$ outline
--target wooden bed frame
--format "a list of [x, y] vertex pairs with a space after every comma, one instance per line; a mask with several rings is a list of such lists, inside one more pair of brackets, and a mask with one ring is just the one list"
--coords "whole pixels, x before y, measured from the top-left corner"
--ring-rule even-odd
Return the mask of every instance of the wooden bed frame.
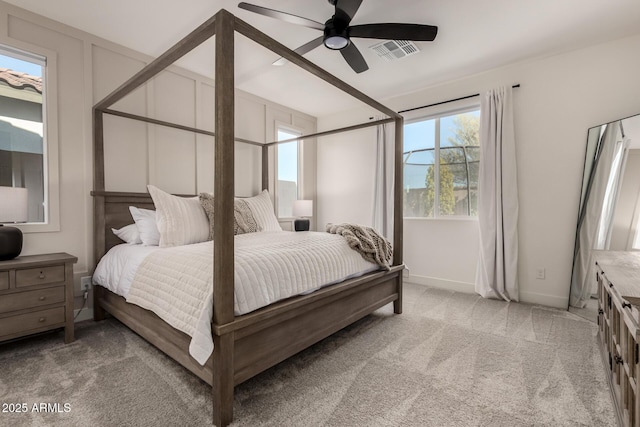
[[[236, 385], [269, 368], [387, 304], [393, 302], [395, 314], [402, 311], [402, 144], [403, 117], [353, 88], [226, 11], [220, 11], [94, 106], [94, 205], [95, 261], [99, 261], [109, 248], [121, 242], [109, 229], [131, 224], [128, 206], [153, 208], [153, 203], [148, 193], [105, 192], [103, 114], [109, 114], [213, 136], [211, 132], [108, 109], [115, 103], [149, 80], [185, 54], [215, 34], [216, 38], [215, 90], [215, 217], [214, 232], [216, 239], [212, 256], [216, 267], [213, 273], [214, 311], [212, 329], [215, 351], [204, 366], [199, 365], [188, 353], [190, 337], [170, 326], [153, 313], [127, 302], [122, 298], [100, 286], [94, 287], [94, 319], [101, 320], [109, 313], [213, 387], [213, 422], [220, 427], [232, 422], [234, 389]], [[262, 146], [262, 179], [264, 188], [268, 188], [268, 149], [279, 142], [264, 144], [234, 138], [234, 34], [235, 30], [388, 116], [387, 119], [299, 137], [303, 139], [358, 129], [389, 122], [395, 122], [394, 247], [393, 265], [390, 271], [379, 271], [324, 288], [311, 294], [290, 298], [238, 317], [234, 317], [234, 242], [233, 227], [234, 171], [234, 140]]]

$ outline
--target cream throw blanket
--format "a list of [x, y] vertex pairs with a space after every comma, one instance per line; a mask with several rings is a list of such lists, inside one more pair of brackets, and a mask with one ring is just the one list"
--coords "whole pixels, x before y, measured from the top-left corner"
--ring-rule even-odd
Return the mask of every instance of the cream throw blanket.
[[355, 224], [344, 223], [335, 225], [329, 222], [325, 228], [328, 233], [340, 235], [345, 238], [349, 246], [360, 254], [366, 260], [370, 262], [375, 263], [388, 270], [389, 270], [391, 265], [393, 252], [391, 243], [387, 239], [372, 228]]

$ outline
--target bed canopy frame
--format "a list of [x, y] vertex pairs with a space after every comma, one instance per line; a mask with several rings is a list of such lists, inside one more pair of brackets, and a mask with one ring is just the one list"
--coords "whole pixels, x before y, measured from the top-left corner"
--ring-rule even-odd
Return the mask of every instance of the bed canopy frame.
[[[205, 365], [200, 365], [187, 354], [190, 337], [168, 325], [153, 313], [128, 303], [121, 297], [100, 286], [94, 287], [94, 319], [101, 320], [109, 313], [213, 387], [213, 422], [220, 427], [229, 424], [233, 418], [234, 386], [267, 369], [385, 305], [393, 302], [395, 314], [402, 311], [402, 148], [403, 117], [347, 84], [225, 10], [221, 10], [95, 105], [93, 111], [94, 153], [94, 252], [96, 264], [109, 248], [120, 242], [109, 230], [131, 223], [128, 206], [153, 208], [153, 203], [148, 193], [105, 192], [104, 115], [108, 114], [164, 126], [215, 136], [214, 206], [216, 243], [213, 250], [213, 300], [214, 310], [212, 328], [215, 350]], [[264, 144], [234, 137], [234, 35], [236, 31], [348, 94], [386, 115], [385, 119], [299, 137], [303, 139], [350, 131], [389, 122], [395, 123], [395, 154], [393, 263], [390, 271], [378, 271], [325, 288], [311, 294], [290, 298], [238, 317], [234, 316], [234, 245], [233, 222], [234, 188], [234, 141], [262, 146], [262, 177], [263, 189], [269, 185], [268, 150], [279, 141]], [[155, 76], [190, 51], [215, 34], [215, 133], [110, 109], [112, 105]]]

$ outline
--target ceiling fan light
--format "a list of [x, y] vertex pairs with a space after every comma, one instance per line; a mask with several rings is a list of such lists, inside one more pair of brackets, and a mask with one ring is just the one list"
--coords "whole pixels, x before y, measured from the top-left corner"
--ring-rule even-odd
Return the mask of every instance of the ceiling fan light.
[[333, 35], [324, 38], [323, 42], [326, 47], [333, 50], [339, 50], [344, 48], [349, 45], [349, 39], [339, 35]]

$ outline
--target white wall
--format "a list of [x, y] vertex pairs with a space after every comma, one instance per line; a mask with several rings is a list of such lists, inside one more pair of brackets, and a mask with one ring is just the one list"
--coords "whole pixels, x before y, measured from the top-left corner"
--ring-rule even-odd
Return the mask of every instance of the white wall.
[[[640, 113], [640, 79], [637, 74], [640, 67], [640, 35], [549, 57], [525, 62], [428, 88], [420, 91], [384, 101], [387, 106], [400, 110], [480, 92], [499, 86], [520, 83], [521, 87], [514, 90], [514, 109], [517, 145], [519, 200], [519, 270], [520, 296], [522, 301], [567, 308], [575, 231], [588, 127]], [[370, 224], [374, 165], [374, 131], [360, 131], [324, 139], [318, 143], [318, 168], [319, 222], [351, 220]], [[478, 236], [472, 221], [424, 220], [404, 220], [405, 259], [414, 281], [437, 284], [451, 282], [454, 287], [471, 290], [475, 275]], [[367, 109], [318, 118], [318, 128], [324, 130], [340, 125], [366, 121], [371, 114]], [[536, 268], [546, 268], [546, 280], [535, 279]], [[355, 160], [357, 166], [351, 169], [348, 160]]]
[[[60, 181], [60, 230], [44, 232], [24, 232], [23, 255], [56, 252], [67, 252], [78, 257], [75, 272], [76, 296], [80, 295], [80, 277], [88, 275], [93, 269], [93, 203], [90, 193], [93, 187], [92, 120], [91, 107], [153, 59], [86, 33], [31, 13], [0, 1], [0, 42], [27, 50], [31, 48], [50, 52], [57, 74], [57, 116], [59, 171], [51, 177]], [[106, 190], [144, 192], [149, 182], [170, 192], [188, 194], [213, 190], [213, 138], [181, 131], [106, 115], [105, 128]], [[214, 89], [212, 79], [173, 67], [113, 106], [114, 109], [214, 131]], [[236, 97], [236, 136], [264, 143], [275, 140], [275, 120], [313, 134], [316, 129], [316, 118], [237, 90]], [[261, 148], [236, 143], [236, 195], [256, 195], [261, 189]], [[303, 185], [303, 197], [315, 198], [315, 141], [305, 141], [305, 164], [308, 168]], [[76, 307], [82, 303], [81, 299], [76, 301]], [[272, 160], [270, 172], [274, 172]]]

